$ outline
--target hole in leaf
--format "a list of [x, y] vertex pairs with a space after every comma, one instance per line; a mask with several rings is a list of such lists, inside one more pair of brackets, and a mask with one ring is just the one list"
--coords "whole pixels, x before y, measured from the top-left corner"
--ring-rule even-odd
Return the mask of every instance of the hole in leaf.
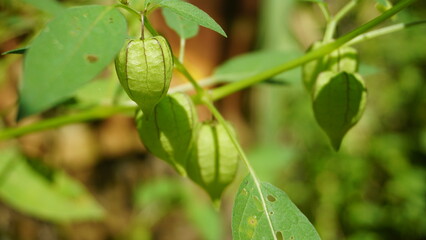
[[284, 240], [284, 238], [282, 234], [282, 232], [278, 231], [277, 233], [276, 231], [276, 236], [277, 240]]
[[272, 211], [268, 213], [271, 215], [273, 215], [275, 213]]
[[267, 196], [268, 201], [273, 202], [277, 201], [276, 200], [276, 198], [274, 196], [270, 195]]

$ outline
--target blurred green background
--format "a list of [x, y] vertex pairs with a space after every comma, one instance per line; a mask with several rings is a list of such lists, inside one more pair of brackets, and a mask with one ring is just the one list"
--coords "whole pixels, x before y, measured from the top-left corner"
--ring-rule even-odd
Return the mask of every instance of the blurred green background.
[[[353, 240], [426, 240], [426, 27], [420, 26], [355, 45], [360, 52], [361, 68], [368, 90], [368, 103], [363, 117], [345, 138], [340, 153], [333, 152], [325, 135], [317, 125], [313, 116], [309, 95], [304, 89], [300, 79], [300, 69], [282, 76], [284, 84], [261, 84], [217, 102], [224, 115], [234, 124], [251, 161], [262, 180], [270, 182], [284, 190], [315, 226], [324, 240], [344, 239]], [[18, 140], [1, 142], [0, 148], [19, 148], [27, 158], [34, 159], [53, 169], [62, 169], [83, 184], [107, 212], [103, 220], [63, 223], [42, 220], [17, 210], [0, 200], [0, 239], [159, 239], [206, 239], [210, 240], [231, 239], [230, 232], [231, 211], [235, 192], [246, 170], [241, 164], [239, 177], [226, 193], [220, 211], [215, 213], [206, 194], [195, 185], [177, 175], [161, 161], [148, 154], [138, 140], [132, 118], [128, 116], [117, 116], [106, 120], [67, 126], [59, 129], [29, 135]], [[315, 41], [321, 38], [325, 23], [318, 7], [311, 3], [286, 0], [196, 0], [189, 1], [207, 12], [223, 26], [229, 37], [225, 39], [207, 29], [201, 29], [200, 34], [187, 42], [186, 65], [197, 78], [207, 78], [217, 65], [234, 56], [257, 50], [287, 51], [291, 53], [302, 53]], [[0, 0], [0, 52], [26, 46], [52, 16], [40, 9], [30, 0]], [[22, 55], [0, 56], [0, 129], [14, 124], [17, 94], [22, 67]], [[375, 8], [373, 1], [365, 0], [340, 23], [337, 34], [343, 34], [380, 14]], [[419, 20], [426, 15], [426, 2], [420, 0], [384, 25]], [[179, 43], [177, 36], [166, 28], [160, 15], [156, 12], [152, 17], [153, 24], [169, 39], [176, 53]], [[60, 2], [66, 6], [86, 4], [109, 4], [115, 1], [68, 0]], [[108, 68], [100, 78], [115, 83], [116, 79], [113, 68]], [[336, 12], [346, 1], [328, 1], [332, 12]], [[130, 29], [137, 29], [137, 20], [129, 18]], [[200, 107], [200, 115], [203, 120], [211, 117]], [[175, 78], [175, 84], [180, 84], [182, 80]]]

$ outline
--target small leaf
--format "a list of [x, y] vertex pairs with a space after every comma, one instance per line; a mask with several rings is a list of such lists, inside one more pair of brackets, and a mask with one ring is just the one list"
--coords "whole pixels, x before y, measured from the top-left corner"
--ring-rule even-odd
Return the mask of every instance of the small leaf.
[[366, 104], [367, 92], [362, 77], [355, 73], [339, 72], [341, 73], [329, 72], [324, 72], [319, 75], [313, 98], [313, 108], [315, 117], [318, 123], [328, 136], [332, 144], [333, 148], [337, 151], [340, 147], [342, 139], [351, 127], [352, 128], [361, 117]]
[[228, 37], [224, 31], [219, 24], [215, 22], [215, 20], [210, 17], [207, 13], [195, 6], [189, 3], [179, 0], [156, 0], [154, 1], [149, 1], [155, 3], [160, 7], [167, 8], [176, 14], [199, 25], [203, 26], [212, 30], [220, 34], [225, 37]]
[[[254, 182], [251, 176], [247, 176], [241, 184], [236, 197], [233, 211], [232, 224], [232, 228], [233, 240], [269, 240], [276, 239], [313, 240], [321, 239], [315, 229], [309, 221], [303, 214], [294, 204], [284, 192], [271, 184], [263, 182], [259, 184], [262, 192], [262, 196], [260, 195]], [[262, 197], [266, 205], [266, 209], [261, 200]]]
[[32, 168], [28, 163], [20, 154], [13, 150], [3, 150], [0, 154], [2, 158], [0, 162], [0, 199], [18, 210], [41, 219], [57, 222], [64, 222], [101, 219], [104, 215], [104, 211], [93, 199], [86, 191], [82, 185], [72, 179], [62, 172], [53, 172], [53, 177], [51, 182]]
[[23, 83], [20, 93], [20, 106], [18, 119], [20, 118], [43, 111], [68, 98], [79, 88], [94, 77], [111, 62], [124, 43], [126, 35], [126, 23], [124, 17], [115, 8], [100, 6], [85, 6], [68, 9], [60, 16], [48, 24], [39, 36], [32, 42], [31, 47], [26, 54]]
[[192, 38], [198, 34], [199, 26], [195, 23], [184, 18], [176, 14], [170, 10], [166, 8], [162, 9], [162, 13], [166, 21], [167, 25], [175, 31], [181, 38], [186, 39]]
[[[282, 64], [287, 61], [299, 56], [300, 56], [300, 52], [296, 51], [259, 51], [241, 55], [233, 58], [227, 61], [215, 69], [212, 77], [219, 80], [227, 82], [232, 82], [241, 80], [261, 73], [269, 69]], [[275, 80], [279, 79], [280, 81], [288, 79], [298, 81], [300, 78], [297, 68], [296, 70], [292, 70], [282, 74], [278, 75], [273, 78]]]
[[14, 54], [25, 54], [26, 52], [29, 48], [28, 46], [26, 47], [24, 47], [11, 50], [7, 51], [2, 53], [1, 55]]

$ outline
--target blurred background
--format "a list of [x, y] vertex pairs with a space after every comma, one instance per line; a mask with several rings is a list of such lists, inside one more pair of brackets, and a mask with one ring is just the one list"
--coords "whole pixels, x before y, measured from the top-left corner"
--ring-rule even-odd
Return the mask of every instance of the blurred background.
[[[353, 240], [426, 240], [426, 28], [421, 26], [358, 44], [361, 62], [361, 73], [365, 79], [368, 90], [368, 103], [363, 117], [344, 139], [340, 152], [336, 153], [332, 150], [325, 135], [315, 122], [311, 107], [310, 97], [303, 87], [299, 68], [280, 77], [278, 81], [260, 84], [216, 102], [227, 120], [232, 122], [245, 149], [260, 178], [284, 190], [314, 225], [324, 240], [344, 239]], [[242, 164], [237, 179], [225, 192], [220, 212], [215, 212], [208, 197], [199, 187], [177, 175], [168, 165], [147, 153], [137, 135], [132, 116], [118, 115], [105, 120], [70, 125], [55, 129], [32, 134], [13, 140], [0, 142], [0, 148], [18, 148], [31, 163], [52, 170], [63, 170], [72, 178], [83, 184], [106, 213], [102, 219], [63, 223], [44, 219], [14, 208], [0, 197], [0, 240], [65, 239], [87, 240], [126, 239], [222, 240], [232, 238], [230, 228], [233, 200], [239, 184], [247, 172]], [[216, 67], [232, 57], [259, 50], [287, 51], [291, 54], [302, 54], [313, 42], [322, 38], [325, 22], [316, 4], [292, 0], [191, 0], [191, 2], [211, 15], [224, 29], [229, 38], [224, 38], [210, 30], [201, 28], [199, 34], [187, 42], [185, 62], [190, 72], [198, 79], [208, 78]], [[0, 52], [26, 46], [52, 17], [27, 0], [0, 0]], [[0, 129], [15, 126], [17, 91], [22, 75], [22, 55], [0, 56]], [[379, 15], [373, 1], [360, 1], [360, 5], [340, 23], [337, 34], [341, 35]], [[385, 24], [418, 20], [426, 15], [426, 1], [418, 1]], [[75, 98], [72, 106], [87, 107], [101, 99], [106, 88], [96, 85], [81, 92]], [[166, 27], [161, 14], [157, 11], [150, 17], [154, 26], [169, 39], [175, 53], [179, 52], [179, 40], [177, 35]], [[95, 80], [115, 87], [117, 80], [112, 65]], [[116, 1], [86, 0], [64, 0], [59, 2], [67, 6], [94, 4], [112, 4]], [[128, 16], [130, 34], [137, 35], [138, 20]], [[347, 1], [327, 1], [333, 14]], [[36, 121], [56, 113], [49, 113], [24, 120], [29, 122]], [[172, 83], [176, 86], [185, 83], [177, 73]], [[212, 117], [200, 106], [200, 118], [205, 119]], [[135, 9], [142, 4], [137, 0], [132, 0]]]

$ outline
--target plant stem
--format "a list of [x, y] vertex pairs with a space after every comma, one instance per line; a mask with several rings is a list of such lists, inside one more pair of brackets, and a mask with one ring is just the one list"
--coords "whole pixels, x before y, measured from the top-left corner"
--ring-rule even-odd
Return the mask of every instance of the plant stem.
[[356, 6], [359, 1], [360, 0], [352, 0], [342, 8], [334, 17], [334, 21], [338, 22], [345, 16]]
[[318, 5], [322, 13], [323, 14], [326, 21], [329, 22], [331, 17], [329, 10], [326, 3], [324, 2], [318, 2]]
[[[299, 66], [333, 51], [337, 48], [345, 44], [353, 44], [385, 34], [400, 30], [402, 30], [401, 26], [393, 26], [365, 33], [370, 29], [381, 23], [417, 0], [403, 0], [383, 14], [333, 42], [325, 45], [301, 57], [251, 77], [224, 86], [216, 89], [211, 92], [210, 99], [214, 101], [222, 98], [250, 86], [265, 80], [275, 75]], [[0, 131], [0, 140], [8, 139], [21, 136], [30, 133], [58, 127], [68, 124], [106, 118], [119, 113], [128, 113], [135, 110], [136, 106], [110, 106], [106, 107], [100, 107], [84, 112], [43, 120], [30, 125], [11, 128]], [[191, 75], [180, 61], [176, 59], [175, 64], [177, 69], [187, 78], [197, 91], [198, 94], [194, 101], [200, 104], [202, 96], [206, 94], [204, 89], [201, 86]], [[158, 35], [146, 18], [145, 25], [152, 35]], [[140, 14], [127, 6], [118, 4], [114, 6], [123, 8], [135, 14], [139, 18]], [[426, 23], [426, 21], [420, 21], [418, 22], [408, 23], [403, 27], [410, 27]], [[217, 83], [214, 79], [205, 80], [210, 84]], [[188, 86], [182, 86], [183, 89], [188, 89]]]
[[332, 40], [335, 32], [337, 23], [336, 22], [332, 17], [328, 22], [326, 28], [323, 39], [323, 42], [326, 42]]
[[[46, 130], [63, 126], [69, 124], [81, 122], [107, 118], [112, 116], [116, 114], [125, 113], [130, 113], [134, 112], [137, 108], [137, 104], [130, 105], [99, 107], [85, 111], [68, 115], [51, 118], [42, 120], [38, 122], [27, 125], [4, 129], [5, 130], [0, 130], [0, 141], [17, 137], [31, 133]], [[170, 89], [170, 92], [185, 91], [189, 90], [194, 89], [194, 86], [190, 83]], [[197, 83], [200, 87], [217, 83], [217, 80], [213, 79], [206, 79]], [[113, 103], [117, 103], [117, 98], [122, 88], [120, 85], [115, 94], [114, 93], [114, 98]], [[189, 77], [193, 79], [191, 75], [188, 73], [187, 79]]]
[[182, 38], [180, 38], [180, 43], [179, 56], [179, 60], [182, 64], [184, 62], [184, 58], [186, 43], [186, 39]]
[[356, 37], [363, 34], [384, 21], [388, 19], [417, 0], [402, 0], [390, 9], [386, 11], [381, 15], [339, 38], [336, 41], [326, 44], [319, 48], [308, 53], [301, 57], [295, 59], [251, 77], [217, 88], [212, 91], [212, 99], [217, 100], [236, 92], [270, 78], [278, 74], [295, 68], [320, 57], [333, 51]]
[[422, 24], [426, 24], [426, 20], [421, 20], [423, 21], [419, 21], [408, 23], [404, 23], [396, 24], [386, 27], [371, 31], [360, 35], [345, 44], [347, 46], [355, 45], [356, 44], [378, 37], [392, 33], [409, 28], [415, 26], [421, 25]]
[[141, 13], [130, 7], [126, 5], [121, 4], [117, 4], [113, 6], [117, 8], [122, 8], [135, 15], [142, 23], [142, 34], [144, 31], [144, 25], [150, 33], [154, 36], [160, 35], [158, 33], [153, 27], [147, 17], [148, 14], [145, 9], [143, 12], [143, 18], [141, 18]]
[[[234, 146], [237, 150], [241, 158], [248, 170], [255, 184], [257, 190], [261, 199], [262, 207], [266, 213], [269, 212], [267, 208], [263, 193], [261, 187], [260, 181], [257, 176], [255, 171], [248, 160], [243, 150], [235, 136], [226, 121], [210, 100], [210, 99], [203, 98], [202, 103], [210, 110], [213, 115], [225, 129], [232, 142]], [[273, 228], [272, 221], [269, 214], [266, 214], [265, 214], [274, 240], [277, 240], [274, 229]]]
[[98, 107], [85, 112], [82, 112], [64, 116], [48, 119], [28, 125], [11, 128], [0, 131], [0, 140], [3, 140], [24, 135], [31, 133], [54, 128], [65, 125], [75, 123], [99, 119], [103, 119], [119, 113], [131, 113], [135, 111], [136, 107], [122, 106], [108, 106], [106, 107]]
[[355, 7], [358, 2], [358, 0], [352, 0], [344, 6], [334, 17], [330, 17], [327, 24], [326, 29], [323, 40], [326, 42], [332, 40], [335, 33], [338, 22], [345, 16]]
[[160, 34], [154, 29], [154, 28], [151, 24], [149, 20], [145, 14], [144, 20], [145, 24], [145, 26], [147, 29], [152, 35], [152, 36], [156, 36]]
[[140, 13], [141, 27], [141, 35], [140, 39], [143, 40], [145, 39], [145, 16], [144, 12], [142, 12]]
[[120, 4], [115, 4], [114, 7], [118, 8], [122, 8], [133, 14], [137, 17], [140, 18], [140, 13], [134, 9], [126, 5]]
[[[185, 92], [194, 89], [193, 85], [192, 84], [188, 82], [189, 83], [185, 83], [172, 88], [168, 91], [171, 93], [176, 92]], [[204, 88], [205, 87], [220, 83], [224, 82], [212, 77], [211, 77], [209, 78], [202, 79], [197, 81], [198, 85], [199, 85]]]
[[175, 66], [177, 70], [183, 74], [189, 81], [197, 92], [197, 94], [198, 94], [200, 98], [201, 96], [202, 98], [205, 93], [205, 91], [187, 70], [185, 66], [175, 57], [174, 58]]

